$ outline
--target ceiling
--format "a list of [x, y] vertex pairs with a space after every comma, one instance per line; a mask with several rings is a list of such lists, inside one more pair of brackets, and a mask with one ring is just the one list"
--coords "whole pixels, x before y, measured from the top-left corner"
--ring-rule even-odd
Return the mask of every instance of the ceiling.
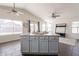
[[[59, 15], [60, 15], [62, 16], [57, 18], [57, 19], [62, 18], [68, 18], [75, 17], [79, 17], [79, 4], [75, 3], [77, 4], [73, 3], [75, 4], [71, 3], [17, 3], [15, 4], [17, 9], [18, 8], [19, 8], [27, 10], [36, 16], [40, 17], [45, 20], [52, 20], [53, 18], [51, 16], [52, 12], [57, 11]], [[14, 5], [11, 3], [0, 3], [0, 5], [5, 6], [11, 7]]]

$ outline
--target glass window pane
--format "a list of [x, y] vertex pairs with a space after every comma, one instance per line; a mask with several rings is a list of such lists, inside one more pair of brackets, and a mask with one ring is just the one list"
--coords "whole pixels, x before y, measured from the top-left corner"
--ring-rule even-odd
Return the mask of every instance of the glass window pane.
[[46, 31], [45, 30], [45, 24], [42, 24], [42, 32]]
[[79, 21], [74, 21], [76, 22], [72, 22], [72, 33], [79, 33]]
[[79, 22], [72, 22], [72, 27], [79, 27]]
[[35, 24], [35, 32], [38, 32], [38, 26], [39, 25]]
[[47, 32], [52, 33], [51, 30], [52, 32], [52, 26], [49, 22], [47, 25]]
[[77, 33], [77, 28], [72, 28], [72, 33]]
[[79, 27], [78, 29], [78, 34], [79, 32]]
[[35, 32], [34, 31], [34, 24], [30, 24], [31, 28], [30, 26], [31, 30], [31, 33]]
[[13, 32], [16, 33], [22, 33], [22, 22], [17, 21], [13, 21]]

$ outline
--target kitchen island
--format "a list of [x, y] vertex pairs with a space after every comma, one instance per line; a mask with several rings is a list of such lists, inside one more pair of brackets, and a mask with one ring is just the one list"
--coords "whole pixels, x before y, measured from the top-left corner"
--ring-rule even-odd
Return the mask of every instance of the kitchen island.
[[59, 39], [59, 35], [55, 34], [22, 34], [20, 35], [21, 39], [21, 51], [23, 55], [58, 55], [58, 51]]

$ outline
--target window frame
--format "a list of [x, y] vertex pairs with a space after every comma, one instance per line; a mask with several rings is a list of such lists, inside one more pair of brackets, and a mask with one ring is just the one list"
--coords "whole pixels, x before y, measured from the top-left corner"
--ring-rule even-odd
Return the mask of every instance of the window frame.
[[[79, 28], [78, 24], [79, 26], [79, 22], [78, 21], [76, 22], [72, 22], [72, 33], [75, 34], [79, 34], [79, 30], [78, 30]], [[75, 27], [76, 31], [74, 33], [73, 30]]]
[[[17, 21], [17, 20], [10, 20], [10, 19], [0, 19], [0, 21], [2, 21], [3, 23], [0, 23], [0, 26], [1, 28], [0, 29], [1, 30], [0, 32], [0, 37], [1, 35], [13, 35], [13, 34], [20, 34], [23, 33], [23, 22], [22, 21]], [[17, 31], [17, 28], [16, 28], [17, 26], [14, 27], [14, 25], [20, 24], [19, 25], [22, 25], [20, 26], [22, 28], [21, 31], [18, 32], [18, 31], [16, 32], [16, 31], [14, 31], [15, 29], [16, 28]], [[10, 23], [14, 23], [12, 25], [13, 26], [11, 30], [9, 28], [11, 28], [11, 26], [9, 25]], [[5, 25], [1, 27], [1, 25]], [[7, 29], [3, 29], [3, 27]], [[6, 26], [7, 23], [8, 25]], [[20, 22], [18, 23], [18, 22]], [[8, 21], [9, 21], [9, 22]], [[6, 22], [6, 23], [5, 22]], [[2, 30], [1, 29], [2, 29]], [[4, 31], [3, 31], [4, 30]]]

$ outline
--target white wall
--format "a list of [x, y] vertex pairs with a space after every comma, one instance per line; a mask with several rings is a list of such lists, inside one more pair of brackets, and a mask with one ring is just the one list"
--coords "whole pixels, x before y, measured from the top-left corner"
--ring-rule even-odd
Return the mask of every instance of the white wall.
[[8, 35], [0, 36], [0, 43], [2, 43], [14, 40], [18, 40], [20, 36], [19, 35], [19, 34], [14, 35], [16, 34], [12, 35]]

